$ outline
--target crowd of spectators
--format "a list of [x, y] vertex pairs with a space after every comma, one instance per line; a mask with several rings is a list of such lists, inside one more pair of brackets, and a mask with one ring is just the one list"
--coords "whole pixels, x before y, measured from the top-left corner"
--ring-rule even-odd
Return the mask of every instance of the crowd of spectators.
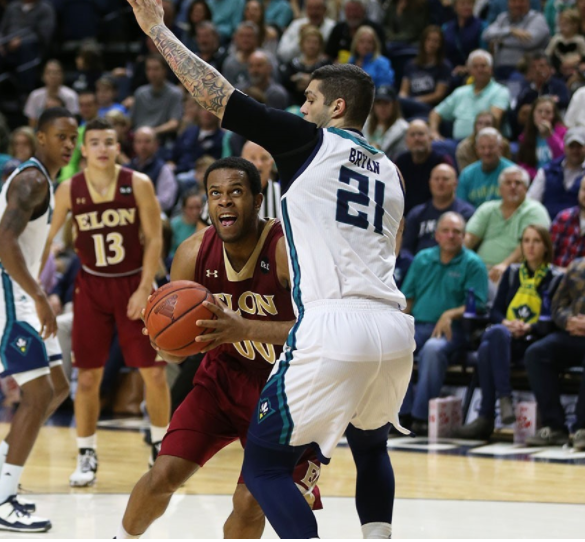
[[[448, 364], [455, 361], [467, 342], [461, 323], [471, 288], [478, 308], [489, 311], [491, 326], [481, 342], [480, 358], [483, 398], [479, 425], [461, 434], [492, 434], [497, 397], [505, 419], [510, 419], [509, 367], [525, 354], [530, 380], [540, 405], [551, 405], [550, 428], [561, 431], [556, 392], [541, 387], [560, 366], [543, 361], [557, 343], [576, 345], [585, 353], [584, 298], [585, 212], [585, 0], [198, 0], [162, 0], [166, 24], [190, 50], [215, 67], [236, 87], [269, 106], [299, 114], [311, 72], [327, 63], [353, 63], [371, 75], [376, 87], [374, 106], [364, 130], [370, 143], [384, 151], [399, 167], [406, 185], [404, 246], [397, 265], [410, 311], [416, 316], [418, 378], [402, 411], [412, 416], [422, 433], [430, 399], [439, 395]], [[0, 168], [3, 180], [34, 153], [34, 126], [43, 109], [63, 105], [79, 116], [81, 142], [86, 121], [105, 116], [114, 124], [121, 147], [119, 163], [149, 175], [169, 224], [167, 267], [180, 241], [206, 224], [205, 194], [201, 190], [202, 174], [215, 159], [233, 155], [249, 157], [261, 171], [266, 215], [279, 216], [280, 187], [273, 159], [266, 151], [222, 129], [216, 117], [201, 109], [175, 78], [151, 40], [136, 30], [125, 0], [86, 0], [83, 5], [99, 15], [102, 24], [73, 25], [73, 0], [0, 0]], [[552, 302], [553, 338], [530, 332], [540, 313], [540, 302], [522, 311], [515, 293], [530, 290], [540, 299], [550, 283], [569, 268], [574, 300], [569, 304], [565, 281]], [[69, 178], [84, 167], [80, 147], [58, 181]], [[576, 429], [585, 430], [585, 388], [581, 388]], [[124, 61], [107, 53], [122, 41], [126, 45]], [[547, 249], [537, 257], [527, 249], [538, 242]], [[575, 365], [583, 365], [583, 354], [569, 357]], [[129, 21], [120, 37], [119, 18]], [[489, 365], [496, 356], [500, 366]]]

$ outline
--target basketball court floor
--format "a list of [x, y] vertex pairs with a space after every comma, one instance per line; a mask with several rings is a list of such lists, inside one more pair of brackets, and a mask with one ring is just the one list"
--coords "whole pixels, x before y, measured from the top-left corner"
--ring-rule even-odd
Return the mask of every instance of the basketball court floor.
[[[394, 465], [397, 482], [397, 499], [394, 515], [393, 538], [585, 538], [585, 453], [576, 453], [571, 448], [525, 449], [508, 443], [492, 444], [447, 440], [432, 444], [421, 438], [394, 438], [389, 440], [389, 452]], [[76, 465], [75, 431], [65, 417], [60, 426], [44, 426], [22, 480], [25, 497], [36, 501], [39, 515], [51, 518], [54, 529], [38, 538], [112, 538], [115, 534], [134, 483], [145, 472], [150, 448], [144, 443], [140, 431], [143, 421], [135, 419], [123, 419], [101, 422], [98, 434], [99, 471], [96, 486], [85, 489], [71, 489], [67, 480]], [[219, 454], [188, 482], [173, 499], [166, 515], [153, 525], [143, 538], [221, 538], [223, 522], [231, 510], [231, 496], [241, 466], [242, 452], [239, 444], [233, 444]], [[355, 473], [349, 449], [341, 443], [330, 465], [323, 468], [320, 483], [325, 508], [317, 513], [321, 538], [362, 538], [353, 502]], [[0, 532], [0, 538], [30, 538], [35, 536]], [[268, 526], [264, 538], [276, 538], [274, 531]], [[8, 425], [0, 422], [0, 437], [6, 433]]]

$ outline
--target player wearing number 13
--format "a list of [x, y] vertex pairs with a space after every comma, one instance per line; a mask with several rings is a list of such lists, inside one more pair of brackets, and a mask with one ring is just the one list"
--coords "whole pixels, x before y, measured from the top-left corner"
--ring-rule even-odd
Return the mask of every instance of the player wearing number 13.
[[128, 0], [140, 25], [199, 104], [222, 119], [222, 126], [260, 145], [274, 157], [280, 175], [282, 190], [282, 214], [297, 322], [289, 334], [285, 348], [261, 394], [248, 434], [243, 469], [244, 481], [280, 538], [318, 538], [316, 519], [291, 478], [296, 462], [310, 445], [326, 464], [345, 430], [357, 468], [356, 504], [365, 537], [386, 538], [390, 537], [394, 494], [394, 478], [386, 447], [391, 422], [399, 429], [398, 412], [409, 383], [414, 345], [414, 320], [399, 310], [407, 304], [392, 278], [404, 205], [403, 189], [396, 166], [381, 152], [369, 145], [361, 132], [373, 103], [374, 87], [371, 77], [355, 65], [324, 66], [313, 72], [301, 111], [305, 118], [268, 108], [234, 89], [224, 77], [190, 51], [165, 27], [161, 0]]
[[79, 487], [94, 484], [97, 469], [96, 430], [99, 413], [99, 389], [115, 325], [125, 363], [140, 370], [146, 386], [146, 401], [151, 423], [152, 443], [160, 445], [170, 417], [169, 392], [166, 382], [163, 363], [155, 362], [156, 354], [143, 334], [140, 313], [151, 291], [161, 254], [162, 235], [159, 206], [150, 179], [142, 174], [118, 167], [115, 162], [119, 149], [115, 131], [109, 121], [97, 119], [88, 123], [84, 136], [82, 152], [87, 161], [87, 169], [61, 184], [56, 193], [56, 204], [49, 237], [49, 243], [62, 226], [68, 212], [72, 213], [75, 236], [75, 248], [82, 265], [75, 284], [72, 341], [73, 362], [79, 371], [75, 408], [79, 452], [77, 468], [70, 478], [70, 485]]

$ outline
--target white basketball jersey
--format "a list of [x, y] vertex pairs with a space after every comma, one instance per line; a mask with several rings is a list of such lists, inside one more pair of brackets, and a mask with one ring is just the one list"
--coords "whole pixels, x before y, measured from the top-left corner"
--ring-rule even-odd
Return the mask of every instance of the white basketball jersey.
[[395, 302], [403, 307], [406, 303], [394, 280], [396, 237], [403, 214], [404, 196], [396, 166], [380, 151], [371, 146], [358, 132], [333, 128], [321, 130], [322, 138], [312, 156], [299, 172], [282, 200], [283, 221], [288, 249], [294, 299], [297, 313], [308, 303], [321, 300], [360, 298]]
[[27, 168], [35, 168], [41, 171], [46, 178], [49, 185], [50, 197], [49, 206], [43, 215], [29, 222], [19, 238], [18, 242], [24, 256], [26, 264], [32, 276], [37, 277], [39, 273], [43, 253], [50, 227], [50, 223], [54, 207], [54, 196], [51, 179], [45, 167], [36, 158], [32, 158], [19, 166], [12, 174], [4, 184], [0, 193], [0, 219], [3, 216], [7, 206], [7, 194], [11, 183], [15, 176]]

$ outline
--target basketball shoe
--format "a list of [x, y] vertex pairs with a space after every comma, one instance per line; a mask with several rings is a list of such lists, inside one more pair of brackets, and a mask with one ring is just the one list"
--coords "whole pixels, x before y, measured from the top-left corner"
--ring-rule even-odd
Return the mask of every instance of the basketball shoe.
[[84, 448], [79, 450], [79, 453], [77, 459], [77, 467], [70, 477], [70, 487], [87, 487], [91, 486], [95, 483], [98, 466], [98, 458], [95, 450], [91, 448]]
[[[36, 504], [33, 502], [23, 497], [19, 494], [16, 495], [16, 500], [27, 512], [31, 514], [35, 512], [36, 510]], [[19, 484], [19, 490], [21, 489]]]
[[0, 530], [4, 530], [16, 532], [30, 533], [37, 532], [45, 532], [51, 529], [52, 526], [50, 520], [31, 515], [17, 499], [17, 495], [13, 495], [0, 505]]

